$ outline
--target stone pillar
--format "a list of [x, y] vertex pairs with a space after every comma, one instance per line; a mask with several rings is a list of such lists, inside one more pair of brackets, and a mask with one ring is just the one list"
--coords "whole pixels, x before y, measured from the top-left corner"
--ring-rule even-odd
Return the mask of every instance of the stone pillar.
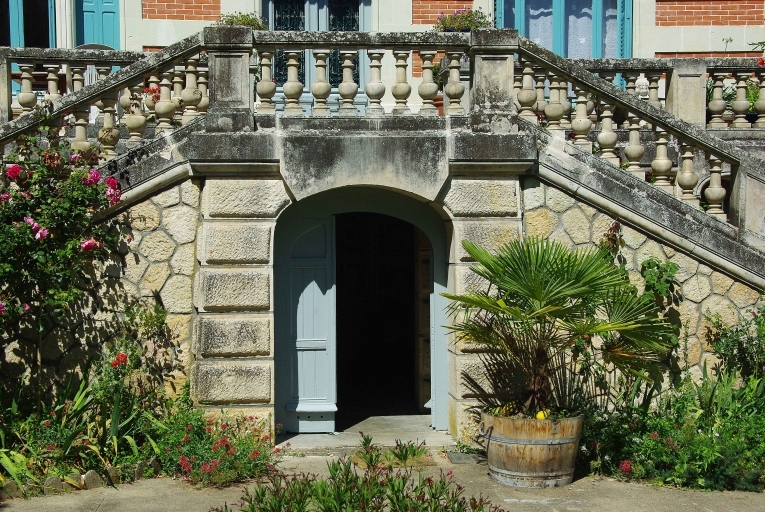
[[474, 74], [471, 93], [471, 111], [477, 111], [482, 110], [512, 112], [513, 108], [514, 59], [513, 54], [518, 49], [517, 32], [511, 31], [482, 29], [471, 32], [471, 46], [469, 53], [473, 66]]
[[[273, 413], [273, 348], [274, 304], [272, 292], [273, 268], [273, 235], [277, 215], [291, 202], [276, 168], [253, 175], [231, 178], [214, 175], [214, 166], [210, 165], [211, 173], [206, 180], [202, 195], [202, 224], [199, 248], [199, 267], [195, 298], [198, 315], [193, 344], [195, 359], [192, 375], [192, 396], [198, 404], [218, 407], [226, 405], [229, 412], [252, 414]], [[195, 173], [205, 173], [205, 167], [194, 166]]]
[[4, 123], [12, 119], [12, 110], [11, 106], [12, 98], [11, 61], [3, 54], [0, 57], [0, 123]]
[[668, 112], [688, 122], [701, 126], [706, 126], [706, 64], [704, 59], [676, 59], [674, 69], [668, 71], [666, 91], [666, 108]]
[[[468, 240], [490, 251], [494, 251], [502, 245], [521, 236], [521, 194], [519, 175], [490, 162], [465, 165], [455, 162], [450, 165], [450, 182], [443, 203], [452, 220], [453, 232], [449, 261], [449, 272], [450, 292], [462, 294], [471, 290], [486, 289], [486, 282], [471, 271], [470, 266], [475, 263], [462, 245], [462, 240]], [[486, 383], [480, 347], [460, 342], [450, 343], [448, 352], [449, 386], [450, 432], [465, 442], [475, 425], [471, 421], [467, 409], [477, 404], [475, 397], [467, 386], [462, 374], [468, 374], [481, 383]]]
[[209, 61], [209, 69], [208, 73], [210, 102], [205, 119], [205, 129], [209, 132], [225, 132], [252, 131], [254, 127], [252, 107], [253, 101], [249, 75], [250, 57], [253, 46], [253, 37], [252, 30], [246, 27], [226, 26], [212, 26], [204, 28], [204, 39]]

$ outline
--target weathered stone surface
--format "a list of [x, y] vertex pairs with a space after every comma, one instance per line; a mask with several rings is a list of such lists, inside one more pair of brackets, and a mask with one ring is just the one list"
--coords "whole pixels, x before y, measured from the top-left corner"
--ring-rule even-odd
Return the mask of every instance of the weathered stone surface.
[[64, 489], [69, 490], [73, 490], [77, 488], [82, 486], [82, 477], [79, 473], [75, 472], [70, 472], [72, 473], [67, 474], [64, 480]]
[[521, 226], [520, 220], [514, 218], [513, 220], [495, 221], [462, 221], [453, 223], [454, 229], [455, 259], [459, 261], [473, 261], [462, 245], [462, 240], [468, 240], [491, 252], [495, 252], [501, 246], [511, 241], [519, 238], [519, 233]]
[[605, 233], [609, 231], [614, 221], [615, 220], [607, 215], [603, 214], [598, 214], [592, 221], [592, 241], [597, 244], [603, 237]]
[[681, 329], [687, 326], [688, 332], [691, 334], [698, 333], [699, 323], [701, 316], [698, 304], [685, 300], [680, 301], [679, 305], [675, 308], [677, 312]]
[[665, 254], [668, 259], [673, 257], [677, 252], [675, 249], [667, 245], [666, 244], [663, 248]]
[[191, 317], [188, 315], [167, 315], [166, 324], [170, 332], [170, 337], [173, 343], [176, 345], [185, 340], [189, 337], [191, 328]]
[[519, 183], [514, 179], [502, 180], [471, 180], [453, 179], [444, 202], [454, 216], [517, 216], [519, 211], [517, 188]]
[[204, 261], [209, 262], [265, 263], [270, 262], [271, 227], [265, 224], [251, 223], [209, 223], [204, 226]]
[[180, 202], [180, 192], [178, 186], [175, 186], [153, 197], [153, 202], [161, 207], [166, 208], [176, 205]]
[[145, 201], [134, 206], [128, 211], [128, 221], [133, 230], [144, 231], [151, 231], [157, 228], [160, 223], [160, 209], [149, 201]]
[[739, 313], [731, 301], [724, 297], [717, 295], [712, 295], [702, 302], [701, 307], [701, 313], [712, 316], [719, 314], [722, 322], [728, 325], [733, 325], [738, 321]]
[[684, 282], [692, 276], [696, 275], [699, 265], [697, 261], [681, 253], [678, 253], [670, 260], [674, 263], [678, 265], [678, 270], [674, 278], [679, 282]]
[[557, 189], [551, 187], [547, 187], [546, 194], [546, 206], [556, 213], [561, 213], [574, 206], [575, 202], [574, 198]]
[[598, 211], [594, 208], [588, 205], [579, 202], [579, 206], [588, 218], [592, 218]]
[[128, 239], [127, 246], [129, 250], [135, 252], [138, 248], [142, 239], [142, 233], [138, 231], [133, 231], [131, 235], [130, 235]]
[[184, 244], [192, 242], [195, 239], [199, 215], [196, 209], [188, 206], [179, 206], [164, 211], [162, 217], [162, 224], [174, 241], [178, 244]]
[[168, 260], [172, 255], [176, 246], [175, 242], [163, 231], [156, 231], [144, 237], [140, 245], [140, 251], [150, 262], [156, 262]]
[[702, 352], [702, 347], [700, 341], [695, 337], [689, 338], [686, 346], [683, 351], [683, 359], [687, 361], [688, 366], [696, 365], [700, 363]]
[[564, 230], [556, 230], [553, 234], [549, 236], [549, 240], [554, 240], [559, 242], [565, 246], [571, 248], [575, 245], [571, 238], [568, 236]]
[[460, 266], [455, 266], [453, 270], [455, 278], [455, 294], [462, 294], [476, 290], [487, 290], [490, 284], [484, 279], [473, 272], [468, 265], [458, 265]]
[[64, 485], [61, 479], [57, 476], [50, 476], [45, 479], [43, 489], [45, 494], [55, 493], [56, 491], [64, 490]]
[[192, 286], [191, 278], [186, 276], [177, 275], [169, 278], [163, 287], [160, 294], [165, 307], [169, 313], [191, 313], [193, 309]]
[[712, 291], [717, 294], [724, 295], [729, 289], [733, 283], [733, 279], [719, 272], [714, 271], [711, 276]]
[[261, 309], [268, 309], [270, 305], [270, 276], [268, 272], [258, 270], [218, 269], [204, 269], [201, 280], [201, 294], [203, 308]]
[[200, 192], [200, 185], [199, 180], [194, 179], [186, 181], [180, 185], [180, 189], [181, 199], [183, 203], [196, 208], [199, 204]]
[[23, 496], [23, 491], [14, 481], [9, 479], [6, 482], [4, 486], [0, 487], [0, 499], [6, 499], [19, 498]]
[[170, 262], [173, 273], [185, 275], [191, 275], [193, 272], [195, 261], [195, 244], [191, 243], [178, 246]]
[[534, 178], [524, 178], [522, 182], [523, 205], [524, 211], [528, 212], [529, 211], [540, 207], [545, 204], [545, 186], [536, 179]]
[[591, 240], [589, 219], [587, 217], [579, 208], [565, 212], [562, 216], [563, 225], [566, 232], [575, 244], [580, 244], [587, 243]]
[[728, 296], [738, 308], [742, 308], [753, 305], [759, 298], [760, 294], [756, 291], [741, 283], [735, 282], [730, 289], [728, 293]]
[[157, 291], [161, 290], [167, 279], [170, 275], [170, 265], [166, 262], [162, 262], [160, 263], [155, 263], [149, 266], [140, 283], [140, 292], [142, 296], [153, 296]]
[[144, 258], [137, 254], [132, 253], [125, 256], [125, 260], [124, 275], [127, 280], [137, 284], [140, 280], [150, 263]]
[[271, 366], [267, 363], [248, 361], [210, 361], [202, 360], [194, 364], [192, 382], [194, 398], [202, 403], [211, 404], [250, 403], [268, 403], [271, 399]]
[[711, 286], [708, 278], [702, 275], [694, 275], [685, 281], [682, 286], [682, 293], [685, 299], [698, 303], [710, 295], [711, 291]]
[[652, 240], [649, 240], [639, 248], [635, 250], [635, 268], [641, 268], [643, 262], [651, 258], [661, 261], [665, 261], [664, 253], [660, 245]]
[[707, 275], [707, 276], [711, 275], [713, 271], [712, 268], [706, 265], [702, 264], [700, 264], [698, 270], [699, 273], [703, 275]]
[[536, 236], [544, 238], [548, 237], [558, 226], [558, 215], [545, 208], [532, 211], [525, 214], [524, 233], [528, 236]]
[[211, 217], [276, 217], [280, 211], [290, 203], [290, 199], [281, 180], [237, 180], [216, 179], [207, 181], [203, 195], [207, 213]]
[[647, 237], [641, 233], [627, 226], [622, 226], [622, 236], [626, 246], [635, 249], [639, 248], [645, 241]]
[[467, 378], [471, 378], [481, 386], [486, 391], [491, 392], [492, 388], [486, 374], [486, 370], [478, 355], [468, 354], [452, 356], [455, 360], [454, 367], [454, 374], [450, 381], [450, 393], [459, 398], [474, 398], [480, 396], [467, 385]]
[[203, 316], [198, 319], [198, 340], [195, 352], [204, 357], [239, 356], [254, 356], [271, 355], [271, 324], [270, 317], [264, 316], [249, 316], [239, 315], [235, 317], [215, 316]]

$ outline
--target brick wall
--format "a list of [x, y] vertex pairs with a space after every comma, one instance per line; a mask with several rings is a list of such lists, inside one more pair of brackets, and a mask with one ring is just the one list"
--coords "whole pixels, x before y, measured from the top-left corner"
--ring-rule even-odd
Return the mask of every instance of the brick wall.
[[220, 0], [188, 0], [184, 1], [142, 0], [142, 18], [147, 19], [195, 20], [204, 20], [215, 21], [219, 19], [221, 13]]
[[450, 14], [459, 9], [473, 8], [473, 0], [461, 2], [452, 0], [412, 0], [412, 23], [415, 25], [427, 25], [434, 24], [441, 13]]
[[765, 2], [761, 0], [656, 0], [656, 26], [729, 25], [761, 25], [765, 23]]

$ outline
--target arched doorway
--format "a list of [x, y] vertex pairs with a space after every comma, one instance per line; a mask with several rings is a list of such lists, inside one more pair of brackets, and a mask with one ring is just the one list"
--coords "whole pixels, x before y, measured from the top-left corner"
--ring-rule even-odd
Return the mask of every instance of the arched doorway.
[[[289, 432], [328, 432], [351, 423], [362, 415], [417, 412], [420, 406], [430, 410], [432, 427], [441, 430], [447, 429], [447, 351], [445, 301], [439, 294], [447, 288], [447, 239], [443, 220], [433, 208], [413, 198], [376, 188], [347, 187], [318, 194], [291, 205], [279, 216], [275, 233], [274, 295], [275, 299], [275, 418]], [[375, 288], [389, 297], [363, 298]], [[422, 295], [422, 278], [423, 268], [427, 268], [427, 291]], [[422, 265], [423, 248], [429, 246], [426, 265]], [[425, 401], [420, 400], [423, 391], [429, 395]], [[395, 340], [385, 338], [386, 329]], [[418, 312], [418, 304], [428, 309]], [[391, 322], [402, 323], [392, 329]]]

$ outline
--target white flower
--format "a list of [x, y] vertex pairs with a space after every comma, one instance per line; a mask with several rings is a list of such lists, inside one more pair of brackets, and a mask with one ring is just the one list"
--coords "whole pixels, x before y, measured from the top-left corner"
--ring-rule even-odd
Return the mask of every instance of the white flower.
[[609, 455], [605, 455], [604, 458], [605, 461], [610, 461], [610, 457]]

